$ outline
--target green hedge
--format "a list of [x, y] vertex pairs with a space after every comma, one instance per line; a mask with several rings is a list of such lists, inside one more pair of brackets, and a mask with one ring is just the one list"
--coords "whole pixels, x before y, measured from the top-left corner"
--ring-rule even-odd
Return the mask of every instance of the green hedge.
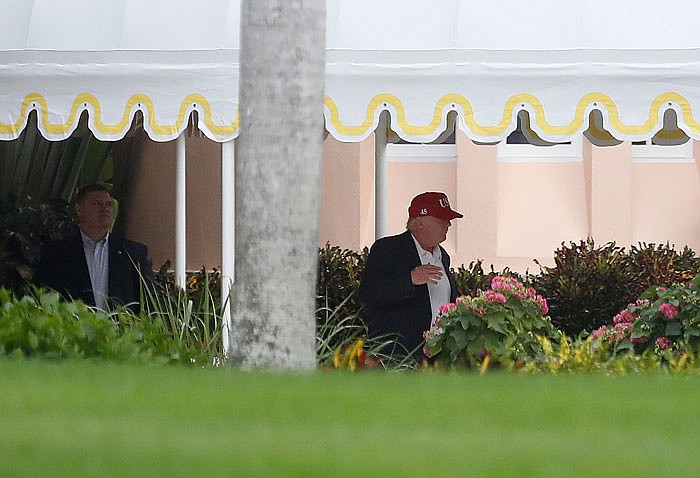
[[220, 334], [213, 333], [209, 334], [210, 341], [193, 333], [191, 321], [175, 321], [179, 318], [171, 309], [169, 315], [145, 312], [137, 315], [126, 307], [107, 313], [97, 311], [80, 301], [63, 301], [57, 292], [34, 289], [31, 293], [18, 297], [8, 290], [0, 288], [0, 356], [53, 359], [99, 359], [120, 361], [158, 363], [180, 363], [190, 365], [210, 365], [220, 343]]
[[555, 252], [553, 267], [542, 267], [540, 273], [530, 279], [532, 286], [548, 300], [550, 317], [555, 325], [570, 336], [576, 336], [583, 332], [590, 332], [611, 321], [618, 312], [634, 301], [651, 285], [665, 286], [688, 281], [700, 272], [700, 260], [692, 249], [685, 247], [679, 253], [669, 244], [651, 244], [641, 243], [626, 250], [611, 241], [599, 247], [590, 239], [576, 243], [563, 244]]
[[[592, 239], [562, 245], [554, 253], [554, 267], [541, 266], [538, 274], [520, 274], [505, 268], [499, 271], [492, 267], [486, 272], [481, 259], [470, 262], [467, 266], [459, 266], [453, 270], [459, 294], [472, 296], [489, 289], [492, 280], [496, 275], [513, 277], [530, 286], [547, 299], [550, 316], [554, 325], [568, 335], [574, 337], [594, 330], [610, 322], [617, 313], [635, 300], [651, 285], [665, 286], [688, 281], [700, 272], [700, 258], [688, 246], [677, 252], [670, 244], [638, 243], [627, 250], [611, 241], [598, 247]], [[367, 256], [367, 248], [360, 252], [327, 245], [319, 250], [319, 277], [317, 297], [319, 309], [331, 311], [340, 306], [344, 312], [340, 317], [350, 315], [361, 316], [361, 306], [357, 300], [360, 274]]]

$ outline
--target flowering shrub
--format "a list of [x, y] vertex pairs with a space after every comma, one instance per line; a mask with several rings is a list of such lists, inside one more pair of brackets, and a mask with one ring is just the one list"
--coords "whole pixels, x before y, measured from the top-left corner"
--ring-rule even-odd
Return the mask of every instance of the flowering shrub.
[[353, 343], [347, 346], [343, 352], [339, 346], [335, 351], [332, 360], [333, 366], [337, 369], [343, 369], [353, 372], [358, 368], [364, 368], [367, 366], [363, 340], [361, 337]]
[[605, 341], [614, 353], [624, 350], [632, 350], [638, 354], [650, 349], [662, 355], [672, 351], [683, 353], [700, 351], [700, 274], [690, 282], [667, 287], [651, 287], [644, 292], [639, 300], [631, 304], [614, 317], [612, 327], [603, 326], [593, 332], [592, 336], [594, 340]]
[[475, 297], [465, 296], [460, 297], [453, 303], [442, 305], [440, 314], [434, 321], [429, 331], [424, 332], [425, 343], [424, 354], [429, 357], [448, 364], [476, 365], [484, 361], [517, 364], [542, 354], [542, 346], [537, 336], [554, 337], [560, 336], [547, 315], [548, 309], [546, 300], [530, 287], [526, 287], [514, 277], [497, 276], [492, 279], [490, 290], [478, 293]]

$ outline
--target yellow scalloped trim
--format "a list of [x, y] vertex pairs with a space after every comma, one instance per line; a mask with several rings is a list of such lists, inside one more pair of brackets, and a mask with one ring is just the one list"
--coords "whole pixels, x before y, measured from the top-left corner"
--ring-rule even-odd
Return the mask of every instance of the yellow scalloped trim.
[[[506, 102], [501, 119], [498, 124], [489, 126], [480, 125], [475, 121], [471, 104], [465, 97], [459, 94], [448, 94], [441, 97], [435, 106], [431, 122], [426, 125], [412, 125], [407, 122], [403, 102], [393, 94], [377, 94], [368, 105], [364, 121], [358, 125], [347, 125], [340, 122], [337, 105], [330, 96], [324, 97], [333, 129], [343, 136], [353, 137], [367, 135], [373, 127], [375, 111], [381, 106], [391, 105], [396, 113], [396, 121], [406, 134], [418, 136], [427, 136], [435, 133], [442, 123], [442, 112], [447, 105], [454, 110], [458, 105], [462, 109], [466, 126], [476, 135], [491, 137], [504, 135], [512, 121], [513, 113], [527, 105], [534, 111], [534, 120], [541, 131], [550, 136], [570, 136], [580, 130], [584, 122], [587, 107], [591, 105], [595, 108], [606, 109], [612, 129], [624, 135], [645, 135], [657, 127], [659, 114], [664, 103], [674, 103], [681, 108], [683, 121], [692, 132], [700, 133], [700, 124], [694, 120], [690, 104], [682, 95], [669, 91], [656, 97], [651, 104], [647, 120], [642, 125], [626, 125], [620, 121], [617, 107], [610, 97], [602, 93], [588, 93], [578, 101], [573, 121], [567, 125], [552, 125], [545, 120], [544, 107], [534, 95], [522, 93], [511, 96]], [[230, 125], [218, 125], [213, 122], [210, 103], [200, 94], [190, 94], [182, 101], [177, 119], [174, 124], [159, 124], [155, 118], [155, 105], [149, 96], [141, 94], [132, 95], [127, 102], [121, 120], [115, 124], [107, 124], [102, 121], [100, 101], [94, 95], [87, 93], [78, 95], [72, 105], [68, 119], [65, 123], [50, 123], [48, 116], [49, 107], [44, 96], [38, 93], [31, 93], [24, 98], [18, 120], [13, 124], [0, 124], [0, 134], [18, 134], [29, 109], [39, 109], [44, 130], [51, 136], [64, 136], [74, 126], [80, 111], [89, 104], [94, 112], [91, 119], [99, 133], [110, 136], [118, 135], [128, 129], [130, 113], [136, 104], [144, 106], [147, 114], [146, 120], [149, 131], [159, 136], [171, 136], [184, 129], [186, 112], [190, 104], [197, 104], [202, 112], [202, 120], [211, 133], [219, 137], [233, 137], [238, 131], [240, 120], [240, 112]]]
[[134, 94], [127, 101], [121, 120], [115, 124], [107, 124], [102, 121], [101, 104], [97, 97], [88, 93], [83, 93], [77, 96], [72, 105], [68, 119], [65, 123], [51, 123], [48, 114], [48, 104], [44, 96], [38, 93], [30, 93], [24, 98], [18, 120], [13, 124], [6, 124], [0, 123], [0, 134], [17, 134], [20, 130], [29, 109], [39, 109], [40, 123], [48, 135], [55, 136], [64, 136], [76, 123], [79, 113], [85, 106], [90, 105], [93, 112], [91, 119], [99, 133], [111, 136], [117, 135], [127, 130], [130, 125], [130, 114], [135, 105], [142, 105], [141, 110], [145, 106], [146, 121], [150, 131], [159, 136], [173, 136], [176, 132], [184, 129], [187, 110], [190, 104], [197, 104], [202, 112], [202, 120], [212, 134], [223, 137], [233, 137], [238, 130], [240, 119], [239, 112], [231, 125], [218, 125], [213, 122], [211, 107], [205, 97], [200, 94], [189, 94], [182, 102], [178, 113], [178, 117], [174, 124], [160, 124], [156, 121], [154, 104], [149, 96], [141, 94]]
[[664, 93], [656, 97], [651, 104], [647, 120], [642, 125], [627, 125], [621, 122], [616, 104], [608, 95], [593, 92], [585, 95], [578, 102], [573, 120], [567, 125], [552, 125], [545, 120], [544, 107], [536, 96], [526, 93], [522, 93], [511, 96], [506, 102], [501, 119], [498, 124], [490, 126], [479, 125], [475, 120], [471, 104], [464, 96], [457, 94], [448, 94], [441, 97], [436, 104], [431, 122], [426, 125], [411, 125], [406, 120], [404, 106], [400, 99], [391, 94], [378, 94], [369, 103], [364, 121], [358, 125], [345, 125], [340, 120], [337, 106], [330, 96], [325, 96], [325, 103], [330, 115], [330, 122], [336, 132], [345, 136], [362, 136], [368, 134], [373, 126], [375, 113], [378, 107], [391, 105], [397, 114], [396, 121], [403, 131], [410, 135], [423, 136], [434, 134], [441, 124], [443, 108], [452, 103], [451, 109], [458, 105], [464, 112], [464, 121], [467, 127], [478, 136], [494, 137], [503, 135], [511, 124], [514, 111], [529, 105], [535, 114], [533, 118], [540, 130], [549, 135], [556, 136], [572, 136], [583, 127], [587, 107], [591, 104], [594, 108], [606, 109], [612, 129], [624, 135], [641, 135], [649, 133], [657, 126], [659, 113], [664, 103], [675, 103], [681, 108], [684, 122], [692, 132], [700, 133], [700, 125], [694, 120], [690, 104], [682, 95], [671, 92]]

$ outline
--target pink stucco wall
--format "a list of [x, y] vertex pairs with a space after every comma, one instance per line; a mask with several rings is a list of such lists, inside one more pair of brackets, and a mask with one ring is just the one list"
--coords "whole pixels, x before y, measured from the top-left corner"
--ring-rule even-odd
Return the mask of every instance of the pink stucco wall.
[[[455, 209], [463, 213], [464, 219], [454, 221], [445, 245], [456, 266], [481, 258], [485, 267], [538, 271], [536, 261], [545, 266], [553, 266], [553, 253], [562, 243], [577, 242], [590, 236], [600, 245], [612, 240], [625, 247], [641, 242], [670, 243], [680, 249], [687, 245], [700, 253], [700, 218], [679, 212], [700, 202], [700, 175], [697, 163], [638, 163], [633, 161], [631, 144], [625, 143], [611, 147], [595, 147], [584, 139], [579, 160], [558, 162], [500, 162], [496, 146], [475, 144], [462, 135], [457, 134], [457, 163], [389, 163], [389, 234], [403, 230], [408, 202], [418, 192], [438, 189], [447, 193]], [[367, 246], [373, 242], [374, 214], [372, 209], [363, 208], [359, 220], [361, 242], [351, 248]], [[373, 145], [353, 160], [370, 163], [374, 160]], [[374, 195], [370, 190], [362, 200]], [[334, 208], [324, 201], [323, 208]], [[354, 219], [345, 224], [358, 224]], [[325, 243], [322, 230], [321, 244]], [[329, 187], [337, 192], [339, 187]]]
[[585, 238], [588, 232], [586, 225], [586, 207], [582, 163], [538, 164], [497, 164], [498, 187], [496, 196], [497, 208], [495, 219], [497, 234], [496, 255], [500, 257], [528, 258], [532, 257], [545, 258], [555, 250], [561, 242], [572, 239]]
[[[454, 208], [465, 215], [464, 219], [454, 221], [445, 245], [456, 266], [481, 258], [485, 267], [537, 270], [536, 260], [545, 265], [553, 265], [553, 252], [562, 242], [579, 241], [590, 235], [599, 245], [611, 240], [625, 247], [639, 242], [672, 243], [679, 249], [686, 245], [700, 253], [700, 218], [693, 212], [700, 201], [700, 169], [697, 162], [637, 162], [632, 159], [632, 146], [628, 143], [606, 148], [593, 146], [584, 139], [580, 159], [573, 161], [499, 161], [497, 146], [477, 145], [459, 133], [456, 140], [456, 162], [389, 162], [389, 234], [404, 231], [407, 206], [414, 195], [425, 190], [441, 190], [447, 193]], [[374, 142], [372, 137], [361, 143], [341, 143], [329, 137], [324, 144], [322, 204], [318, 246], [328, 243], [356, 250], [372, 244], [374, 237]], [[129, 236], [149, 244], [155, 267], [174, 257], [174, 143], [147, 143], [142, 153], [140, 170], [133, 178], [132, 208], [127, 212]], [[203, 138], [187, 138], [187, 265], [189, 269], [220, 267], [221, 146]], [[693, 147], [696, 157], [700, 150], [696, 143]]]
[[[131, 206], [127, 212], [127, 235], [148, 245], [154, 268], [158, 268], [167, 260], [173, 261], [175, 248], [174, 243], [175, 231], [174, 222], [175, 142], [159, 143], [146, 140], [141, 155], [139, 169], [132, 178]], [[187, 269], [196, 270], [203, 268], [221, 267], [221, 145], [204, 138], [187, 138], [186, 144], [187, 164], [186, 200], [187, 204]]]
[[700, 215], [694, 213], [700, 203], [700, 191], [698, 187], [699, 178], [696, 164], [675, 164], [671, 166], [662, 164], [644, 164], [635, 166], [631, 179], [632, 187], [632, 223], [631, 238], [633, 243], [643, 241], [661, 243], [668, 241], [679, 246], [690, 245], [696, 252], [700, 252]]

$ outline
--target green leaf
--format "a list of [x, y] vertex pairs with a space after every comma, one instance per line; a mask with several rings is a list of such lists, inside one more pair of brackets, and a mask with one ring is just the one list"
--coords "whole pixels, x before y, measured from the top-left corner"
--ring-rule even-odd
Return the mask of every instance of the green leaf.
[[481, 322], [481, 318], [476, 315], [470, 311], [470, 312], [464, 314], [458, 315], [457, 319], [461, 325], [464, 330], [467, 330], [471, 328], [477, 328]]
[[454, 340], [455, 344], [455, 348], [462, 349], [466, 346], [467, 342], [467, 332], [463, 329], [459, 327], [455, 327], [451, 329], [450, 335]]
[[671, 321], [666, 324], [665, 333], [665, 335], [669, 337], [674, 336], [679, 336], [683, 333], [681, 331], [681, 326], [680, 322], [676, 321]]
[[633, 344], [629, 338], [625, 338], [625, 339], [618, 343], [615, 350], [619, 351], [628, 350], [633, 348]]
[[700, 330], [696, 328], [692, 327], [692, 328], [687, 329], [684, 334], [684, 336], [689, 337], [691, 337], [700, 336]]
[[501, 315], [497, 314], [487, 315], [487, 327], [492, 330], [504, 335], [508, 335], [508, 332], [506, 328], [506, 323], [505, 318]]
[[635, 326], [631, 334], [631, 338], [634, 339], [638, 339], [642, 337], [648, 337], [648, 332], [647, 332], [640, 327]]
[[25, 128], [23, 146], [18, 152], [18, 161], [15, 166], [14, 174], [12, 184], [12, 189], [15, 193], [19, 194], [23, 192], [28, 178], [34, 154], [36, 142], [42, 139], [38, 130], [31, 128]]
[[50, 147], [47, 155], [45, 159], [45, 167], [41, 179], [39, 188], [35, 193], [37, 200], [45, 201], [51, 198], [51, 191], [54, 184], [62, 155], [63, 146], [63, 142], [50, 142]]

